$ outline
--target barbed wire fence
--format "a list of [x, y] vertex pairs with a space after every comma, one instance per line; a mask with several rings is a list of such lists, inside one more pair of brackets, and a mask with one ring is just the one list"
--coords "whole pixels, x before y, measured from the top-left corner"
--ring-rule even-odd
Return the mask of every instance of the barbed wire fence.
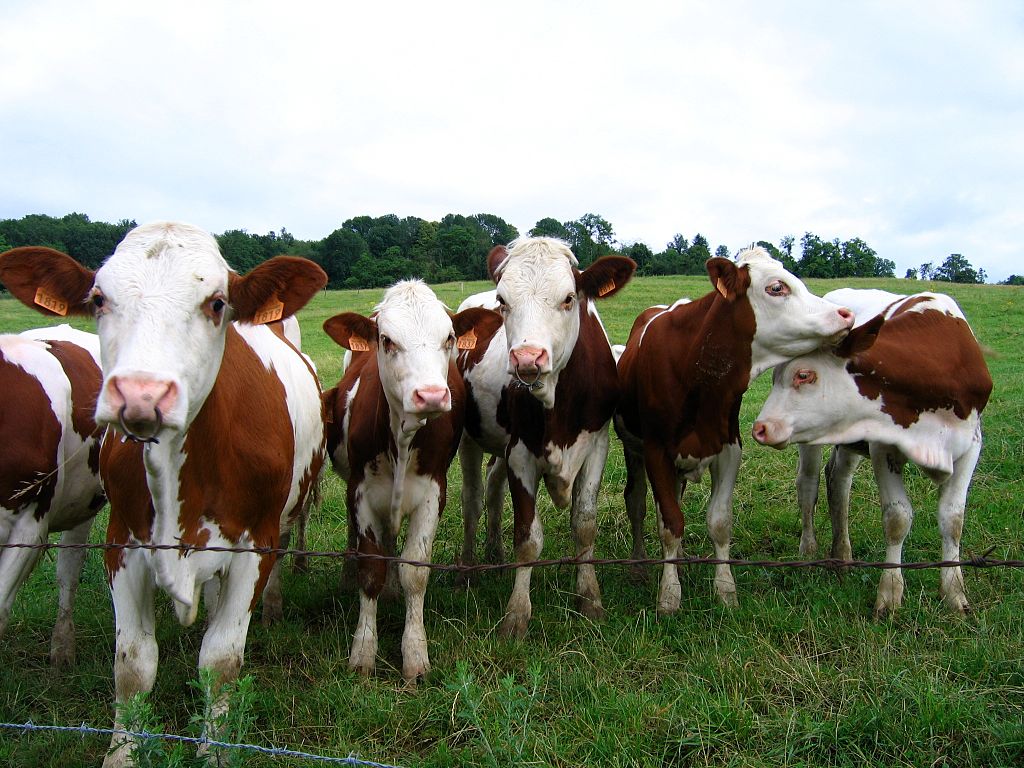
[[[669, 558], [589, 558], [567, 557], [518, 562], [465, 564], [416, 561], [397, 556], [363, 553], [350, 550], [300, 550], [288, 548], [203, 546], [189, 544], [109, 543], [64, 543], [46, 542], [2, 544], [0, 550], [16, 548], [41, 550], [62, 549], [98, 550], [178, 550], [184, 555], [204, 551], [230, 553], [356, 560], [374, 560], [427, 568], [437, 571], [469, 574], [520, 569], [581, 565], [630, 567], [676, 565], [689, 567], [723, 565], [772, 569], [785, 568], [798, 569], [821, 568], [837, 571], [852, 569], [887, 569], [920, 570], [952, 567], [1024, 569], [1024, 560], [991, 558], [995, 545], [981, 554], [964, 559], [897, 563], [829, 558], [801, 560], [756, 560], [741, 558], [683, 557]], [[390, 764], [364, 760], [356, 756], [334, 757], [314, 754], [283, 747], [271, 747], [170, 734], [91, 727], [83, 723], [78, 726], [38, 725], [29, 721], [24, 723], [0, 723], [0, 729], [24, 733], [43, 732], [76, 733], [83, 735], [122, 735], [137, 739], [157, 739], [223, 749], [246, 750], [268, 756], [293, 758], [318, 763], [376, 768], [399, 768]]]

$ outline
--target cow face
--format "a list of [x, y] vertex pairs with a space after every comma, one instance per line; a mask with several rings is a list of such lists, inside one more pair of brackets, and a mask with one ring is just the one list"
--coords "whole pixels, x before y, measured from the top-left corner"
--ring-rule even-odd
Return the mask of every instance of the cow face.
[[449, 365], [457, 346], [469, 348], [477, 337], [473, 329], [477, 322], [488, 324], [492, 330], [501, 322], [496, 313], [478, 307], [453, 316], [427, 285], [418, 280], [402, 281], [388, 289], [370, 317], [345, 312], [324, 322], [324, 330], [340, 345], [354, 352], [365, 352], [375, 348], [380, 379], [392, 412], [402, 414], [404, 420], [416, 424], [451, 409], [451, 393], [448, 386]]
[[[786, 270], [760, 246], [741, 252], [737, 258], [737, 268], [748, 271], [749, 283], [747, 294], [755, 315], [756, 329], [752, 345], [752, 380], [769, 368], [794, 357], [808, 353], [823, 346], [830, 346], [839, 342], [854, 324], [854, 313], [848, 309], [811, 294], [801, 280]], [[727, 287], [712, 274], [712, 281], [721, 292]]]
[[759, 443], [781, 449], [791, 442], [815, 444], [839, 444], [863, 440], [865, 435], [849, 433], [870, 413], [879, 408], [860, 393], [852, 375], [847, 369], [847, 360], [873, 346], [884, 320], [879, 316], [854, 329], [835, 351], [821, 350], [777, 366], [774, 372], [772, 389], [753, 426], [753, 436]]
[[625, 257], [607, 256], [600, 259], [583, 272], [578, 272], [576, 258], [565, 244], [552, 238], [524, 238], [513, 242], [507, 249], [499, 245], [489, 254], [489, 268], [496, 285], [496, 297], [505, 326], [508, 348], [507, 371], [547, 405], [553, 402], [554, 383], [573, 353], [579, 334], [582, 307], [593, 313], [593, 300], [612, 295], [628, 282], [635, 269], [635, 263]]
[[23, 302], [45, 313], [95, 314], [104, 378], [96, 409], [96, 423], [112, 425], [138, 439], [153, 440], [163, 430], [184, 431], [201, 408], [218, 375], [229, 321], [267, 321], [289, 316], [303, 306], [327, 281], [320, 267], [305, 259], [278, 257], [262, 264], [243, 278], [230, 271], [213, 236], [187, 224], [159, 222], [132, 229], [95, 274], [63, 254], [49, 249], [16, 249], [0, 258], [0, 276]]

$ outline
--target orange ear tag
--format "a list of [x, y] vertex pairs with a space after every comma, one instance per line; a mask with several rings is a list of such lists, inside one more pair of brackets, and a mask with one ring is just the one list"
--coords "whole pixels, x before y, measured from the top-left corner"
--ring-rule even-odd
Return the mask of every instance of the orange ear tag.
[[47, 292], [44, 288], [38, 288], [34, 298], [34, 303], [60, 316], [66, 316], [68, 311], [68, 303]]
[[464, 350], [470, 350], [475, 349], [477, 338], [475, 332], [471, 329], [464, 334], [458, 337], [456, 344], [457, 349]]
[[366, 352], [370, 350], [368, 342], [360, 336], [352, 335], [348, 341], [348, 348], [354, 352]]
[[728, 291], [725, 285], [723, 280], [718, 279], [715, 286], [717, 290], [724, 298], [728, 298]]
[[272, 297], [268, 302], [255, 313], [252, 324], [257, 325], [265, 324], [279, 320], [283, 317], [284, 305], [278, 298]]
[[616, 287], [615, 281], [610, 281], [600, 288], [597, 296], [602, 297], [613, 291]]

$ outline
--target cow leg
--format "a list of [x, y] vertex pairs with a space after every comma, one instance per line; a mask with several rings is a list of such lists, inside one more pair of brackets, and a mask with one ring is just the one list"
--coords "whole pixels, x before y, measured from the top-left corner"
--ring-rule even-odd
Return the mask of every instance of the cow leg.
[[[647, 560], [647, 553], [644, 540], [644, 525], [647, 508], [647, 479], [643, 453], [631, 448], [623, 441], [624, 455], [627, 475], [624, 493], [624, 500], [632, 534], [631, 560]], [[638, 564], [632, 567], [633, 577], [640, 579], [647, 579], [647, 568]]]
[[503, 518], [505, 492], [507, 485], [507, 466], [503, 457], [493, 456], [489, 464], [486, 474], [486, 483], [485, 500], [487, 515], [484, 554], [485, 560], [490, 563], [504, 563], [505, 559], [503, 543], [502, 518]]
[[854, 474], [862, 459], [861, 454], [840, 445], [833, 447], [825, 472], [826, 476], [826, 488], [829, 511], [832, 524], [832, 533], [831, 558], [841, 560], [852, 560], [852, 548], [849, 535], [849, 514], [851, 490]]
[[[726, 445], [710, 464], [710, 471], [712, 482], [712, 490], [707, 509], [707, 527], [714, 546], [716, 559], [728, 560], [730, 555], [730, 544], [733, 520], [732, 504], [733, 494], [741, 460], [741, 445], [737, 442]], [[715, 565], [715, 585], [718, 596], [726, 606], [734, 607], [738, 604], [735, 582], [728, 562]]]
[[[75, 630], [73, 616], [74, 601], [87, 552], [84, 548], [58, 549], [56, 574], [59, 598], [58, 613], [51, 639], [50, 661], [54, 667], [70, 666], [75, 660]], [[76, 545], [86, 543], [93, 523], [94, 518], [90, 518], [84, 522], [62, 534], [60, 541], [61, 545]]]
[[[114, 660], [115, 714], [114, 731], [124, 731], [129, 724], [122, 719], [122, 707], [137, 694], [151, 691], [155, 680], [159, 654], [155, 637], [154, 598], [154, 580], [142, 551], [124, 550], [120, 568], [112, 574], [108, 567], [115, 618], [115, 656]], [[134, 764], [131, 755], [134, 739], [115, 732], [102, 768], [120, 768]]]
[[[677, 472], [672, 459], [656, 446], [645, 446], [644, 459], [658, 517], [659, 533], [662, 543], [663, 558], [667, 560], [679, 557], [681, 542], [684, 530], [684, 518], [679, 503], [678, 481]], [[669, 614], [678, 611], [681, 600], [681, 587], [677, 566], [666, 562], [662, 567], [657, 610], [659, 614]]]
[[[265, 628], [283, 619], [283, 598], [281, 578], [281, 572], [283, 557], [278, 555], [275, 559], [262, 594], [262, 608], [261, 623]], [[283, 550], [288, 549], [291, 537], [291, 531], [283, 531], [281, 535], [279, 548]]]
[[[363, 675], [369, 675], [374, 671], [378, 645], [377, 622], [377, 604], [387, 578], [388, 568], [387, 560], [360, 558], [356, 561], [360, 596], [360, 611], [349, 657], [349, 667]], [[357, 539], [356, 547], [359, 554], [372, 555], [384, 555], [390, 552], [382, 547], [383, 538], [379, 523], [367, 508], [362, 508], [358, 514], [354, 523]], [[353, 495], [350, 488], [350, 501]]]
[[799, 457], [796, 484], [797, 501], [801, 514], [801, 533], [799, 551], [801, 556], [812, 557], [817, 554], [817, 545], [814, 522], [814, 515], [818, 499], [823, 448], [815, 445], [798, 445]]
[[11, 609], [18, 590], [31, 573], [41, 555], [42, 549], [15, 548], [11, 545], [36, 545], [46, 542], [48, 530], [46, 520], [37, 520], [34, 515], [34, 509], [30, 508], [21, 511], [15, 519], [5, 543], [11, 548], [0, 549], [0, 636], [3, 635], [9, 620]]
[[[596, 435], [594, 444], [588, 454], [574, 483], [570, 524], [573, 534], [577, 558], [584, 560], [593, 559], [597, 527], [597, 498], [609, 447], [608, 433], [606, 429]], [[582, 564], [577, 565], [577, 583], [578, 607], [581, 613], [591, 619], [600, 620], [605, 616], [594, 564]]]
[[[913, 511], [906, 493], [902, 477], [903, 459], [891, 447], [879, 444], [870, 444], [870, 453], [881, 504], [883, 528], [886, 540], [886, 562], [896, 564], [902, 562], [902, 546], [910, 530], [913, 518]], [[876, 618], [881, 618], [898, 610], [902, 603], [904, 584], [901, 568], [884, 569], [879, 584], [874, 613]]]
[[[401, 563], [398, 568], [400, 579], [405, 596], [406, 614], [402, 641], [403, 677], [408, 681], [413, 682], [430, 671], [430, 664], [424, 622], [424, 600], [430, 572], [428, 567]], [[409, 520], [403, 552], [403, 560], [431, 563], [432, 548], [440, 514], [440, 489], [435, 485], [427, 500], [412, 512]]]
[[463, 565], [475, 565], [477, 561], [476, 556], [476, 543], [477, 531], [482, 508], [482, 491], [481, 468], [483, 457], [483, 450], [474, 440], [465, 434], [459, 444], [458, 453], [462, 476], [461, 491], [461, 499], [464, 535], [462, 553], [459, 562]]
[[[294, 550], [298, 553], [303, 553], [307, 551], [306, 535], [308, 520], [313, 510], [314, 503], [311, 498], [304, 504], [295, 521], [294, 528]], [[292, 571], [299, 573], [306, 573], [309, 569], [309, 556], [305, 554], [293, 554]], [[290, 540], [283, 532], [281, 548], [286, 548], [290, 544], [284, 543]]]
[[[937, 512], [938, 524], [942, 538], [942, 561], [956, 561], [960, 559], [960, 542], [969, 485], [980, 454], [981, 444], [979, 439], [973, 443], [971, 449], [955, 462], [953, 473], [940, 487]], [[962, 571], [959, 566], [941, 568], [939, 594], [950, 609], [962, 613], [969, 613], [970, 607], [966, 595]]]
[[[534, 561], [540, 556], [543, 543], [543, 533], [541, 523], [536, 507], [536, 498], [539, 481], [536, 466], [526, 447], [518, 443], [510, 452], [508, 464], [508, 478], [514, 513], [514, 545], [516, 562], [521, 563]], [[499, 628], [499, 634], [504, 637], [521, 637], [525, 635], [532, 610], [530, 587], [532, 567], [520, 567], [515, 570], [513, 590], [507, 605], [506, 613]], [[517, 462], [512, 461], [513, 456], [519, 457]], [[523, 467], [519, 471], [516, 466]]]

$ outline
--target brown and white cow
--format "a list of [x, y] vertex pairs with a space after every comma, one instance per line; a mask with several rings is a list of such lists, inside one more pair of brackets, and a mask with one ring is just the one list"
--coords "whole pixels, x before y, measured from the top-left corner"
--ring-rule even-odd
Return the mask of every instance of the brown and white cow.
[[[414, 280], [400, 282], [388, 289], [371, 317], [346, 312], [326, 320], [324, 330], [341, 346], [358, 354], [353, 354], [338, 385], [324, 396], [332, 426], [328, 431], [328, 449], [335, 469], [347, 482], [347, 501], [351, 542], [360, 555], [393, 555], [402, 520], [409, 519], [402, 559], [429, 563], [440, 512], [445, 506], [448, 468], [455, 455], [463, 429], [465, 390], [453, 360], [456, 346], [471, 348], [477, 335], [487, 335], [502, 322], [496, 313], [478, 308], [452, 315], [425, 283]], [[397, 569], [405, 596], [406, 616], [402, 642], [403, 677], [412, 682], [430, 669], [423, 611], [429, 568], [401, 563]], [[376, 606], [388, 574], [387, 561], [362, 557], [357, 564], [360, 593], [360, 613], [349, 659], [350, 667], [366, 675], [374, 671], [378, 644]]]
[[[955, 301], [943, 294], [923, 293], [908, 297], [893, 295], [872, 297], [888, 302], [881, 312], [853, 330], [834, 352], [823, 351], [793, 360], [776, 369], [771, 392], [754, 425], [753, 434], [757, 442], [779, 448], [791, 443], [841, 445], [829, 481], [833, 515], [842, 517], [838, 524], [844, 532], [852, 473], [858, 461], [857, 448], [867, 448], [878, 487], [886, 545], [886, 561], [897, 565], [914, 516], [901, 473], [906, 462], [916, 464], [939, 488], [937, 517], [942, 539], [942, 560], [958, 561], [967, 494], [982, 445], [981, 414], [992, 391], [992, 381], [976, 338]], [[899, 567], [882, 572], [875, 605], [876, 617], [896, 611], [902, 603], [904, 580]], [[951, 609], [962, 612], [969, 609], [960, 567], [945, 567], [940, 576], [940, 594]], [[847, 292], [843, 299], [858, 301]]]
[[[164, 549], [113, 549], [104, 554], [116, 618], [115, 691], [117, 704], [153, 687], [158, 660], [153, 599], [157, 586], [170, 595], [179, 621], [186, 626], [195, 620], [203, 587], [209, 622], [199, 655], [199, 666], [212, 669], [220, 682], [235, 679], [242, 664], [249, 620], [277, 558], [273, 554], [180, 550], [178, 545], [213, 546], [249, 549], [278, 547], [282, 534], [306, 503], [323, 462], [323, 424], [319, 385], [313, 370], [279, 330], [252, 324], [293, 315], [326, 283], [326, 274], [310, 260], [277, 256], [240, 277], [228, 268], [213, 237], [198, 228], [178, 223], [159, 222], [132, 229], [95, 274], [64, 254], [45, 248], [19, 248], [0, 256], [0, 278], [17, 298], [45, 313], [95, 314], [101, 350], [103, 380], [96, 407], [95, 420], [122, 433], [103, 440], [101, 472], [111, 507], [107, 543], [158, 545]], [[132, 759], [125, 737], [115, 734], [104, 766], [127, 765]]]
[[[608, 426], [618, 399], [617, 378], [612, 350], [596, 309], [596, 300], [616, 293], [629, 281], [636, 267], [632, 259], [606, 255], [581, 272], [572, 251], [562, 242], [551, 238], [523, 238], [491, 250], [488, 269], [496, 284], [496, 301], [504, 321], [501, 328], [459, 359], [470, 397], [466, 429], [474, 444], [463, 441], [463, 475], [474, 472], [478, 487], [482, 451], [504, 457], [514, 513], [514, 544], [517, 563], [534, 561], [541, 553], [543, 534], [537, 507], [537, 494], [542, 478], [556, 507], [571, 507], [570, 520], [578, 558], [590, 559], [594, 549], [597, 497], [609, 446]], [[533, 609], [529, 593], [532, 568], [520, 566], [500, 630], [503, 635], [523, 636]], [[604, 615], [594, 565], [580, 564], [577, 573], [577, 591], [581, 612], [593, 619]], [[473, 526], [480, 515], [478, 490], [474, 506], [463, 508]], [[500, 479], [492, 485], [500, 490]]]
[[[693, 302], [682, 300], [669, 307], [650, 307], [637, 317], [618, 365], [622, 393], [615, 427], [623, 443], [627, 467], [626, 504], [633, 531], [633, 559], [644, 559], [643, 528], [648, 480], [654, 498], [664, 559], [679, 558], [684, 525], [679, 499], [687, 481], [698, 481], [709, 468], [713, 485], [707, 508], [707, 523], [717, 559], [728, 559], [732, 526], [732, 496], [741, 456], [738, 413], [749, 382], [773, 365], [841, 338], [853, 324], [852, 312], [813, 295], [761, 247], [741, 251], [735, 262], [718, 256], [707, 261], [707, 270], [714, 290]], [[682, 592], [675, 564], [666, 564], [662, 570], [658, 601], [658, 612], [670, 613], [678, 610]], [[728, 563], [716, 565], [715, 584], [719, 597], [728, 605], [736, 604], [736, 586]]]
[[[100, 385], [99, 344], [96, 335], [63, 325], [0, 336], [0, 446], [0, 545], [42, 544], [51, 532], [61, 532], [62, 546], [86, 543], [95, 515], [105, 502], [99, 475], [100, 432], [92, 418]], [[52, 635], [50, 657], [55, 667], [73, 663], [75, 654], [73, 606], [86, 549], [61, 548], [57, 555], [58, 615]], [[0, 549], [0, 637], [6, 629], [15, 595], [37, 563], [41, 550], [24, 548]]]

